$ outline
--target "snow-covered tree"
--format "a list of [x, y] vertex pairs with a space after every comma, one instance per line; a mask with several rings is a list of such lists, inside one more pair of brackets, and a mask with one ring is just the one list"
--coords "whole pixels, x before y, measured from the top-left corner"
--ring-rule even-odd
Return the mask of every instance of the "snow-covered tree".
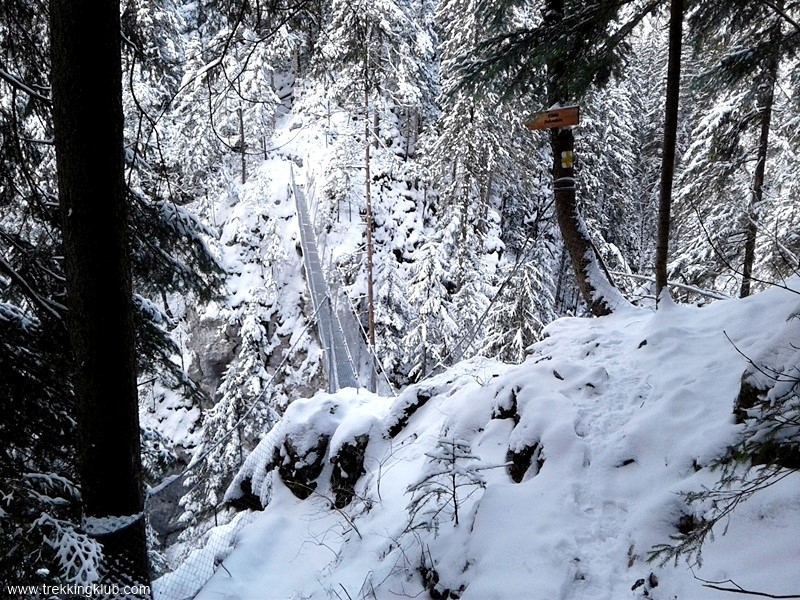
[[[654, 263], [660, 165], [662, 118], [662, 99], [664, 95], [664, 73], [666, 69], [665, 39], [654, 24], [652, 19], [648, 19], [632, 41], [633, 46], [629, 66], [620, 82], [627, 92], [632, 108], [629, 125], [633, 128], [633, 172], [628, 185], [631, 202], [631, 213], [625, 216], [628, 227], [627, 239], [633, 239], [633, 246], [626, 255], [628, 266], [636, 273], [650, 273]], [[685, 136], [682, 136], [681, 150], [685, 145]]]
[[587, 226], [599, 254], [610, 270], [630, 271], [629, 257], [633, 257], [637, 249], [636, 230], [641, 218], [635, 206], [634, 169], [638, 161], [636, 139], [638, 113], [629, 87], [621, 81], [614, 81], [605, 88], [593, 91], [587, 96], [579, 134], [576, 138], [576, 159], [578, 163], [578, 180], [581, 191], [581, 203]]
[[404, 340], [404, 361], [410, 365], [409, 377], [414, 381], [422, 378], [448, 357], [460, 332], [460, 328], [450, 313], [450, 295], [447, 287], [454, 285], [446, 272], [444, 250], [442, 244], [435, 241], [428, 241], [419, 248], [415, 262], [414, 275], [409, 286], [409, 301], [417, 310], [416, 318], [412, 322]]
[[[782, 92], [796, 61], [797, 33], [786, 22], [783, 15], [766, 5], [734, 2], [700, 4], [690, 14], [691, 31], [696, 36], [695, 47], [701, 59], [695, 81], [702, 109], [687, 156], [687, 166], [681, 179], [678, 231], [680, 250], [670, 268], [674, 275], [690, 282], [749, 295], [758, 268], [757, 246], [772, 238], [779, 241], [786, 229], [770, 217], [774, 208], [784, 204], [793, 190], [785, 175], [786, 162], [792, 162], [796, 147], [796, 123], [787, 115], [794, 96]], [[776, 267], [783, 263], [785, 275], [796, 264], [790, 259], [788, 264], [774, 255]], [[762, 271], [768, 278], [774, 274], [773, 268]]]
[[[0, 486], [6, 499], [0, 524], [4, 546], [1, 578], [5, 581], [27, 581], [39, 567], [50, 568], [54, 579], [66, 575], [53, 560], [53, 532], [61, 531], [67, 541], [80, 534], [76, 468], [76, 410], [73, 389], [66, 378], [73, 368], [66, 335], [65, 286], [61, 221], [55, 183], [48, 78], [49, 74], [47, 9], [46, 5], [3, 3], [0, 43], [6, 50], [0, 97], [0, 127], [4, 158], [0, 172], [0, 196], [3, 208], [0, 220], [0, 298], [2, 334], [0, 406], [8, 415], [25, 415], [10, 419], [3, 433], [6, 448], [0, 469]], [[184, 372], [172, 360], [176, 348], [168, 337], [168, 320], [158, 302], [163, 292], [180, 289], [201, 299], [219, 290], [222, 275], [204, 240], [209, 231], [187, 213], [137, 185], [128, 185], [129, 224], [131, 241], [135, 321], [138, 332], [136, 352], [140, 373], [162, 372], [168, 385], [187, 383]], [[145, 180], [152, 166], [134, 158], [130, 146], [126, 152], [127, 182]]]
[[455, 527], [459, 525], [464, 505], [478, 490], [485, 488], [485, 479], [480, 471], [487, 467], [475, 462], [480, 458], [473, 453], [469, 443], [463, 440], [442, 436], [432, 452], [426, 454], [428, 462], [424, 475], [415, 483], [408, 486], [406, 493], [411, 495], [408, 507], [410, 529], [423, 529], [437, 531], [443, 522], [452, 521]]
[[548, 264], [544, 249], [540, 247], [533, 257], [526, 260], [519, 268], [515, 265], [509, 267], [509, 279], [498, 297], [494, 302], [487, 317], [486, 334], [482, 343], [481, 353], [510, 363], [522, 363], [526, 357], [526, 349], [539, 339], [542, 328], [555, 318], [553, 290], [547, 274], [553, 271], [547, 269]]

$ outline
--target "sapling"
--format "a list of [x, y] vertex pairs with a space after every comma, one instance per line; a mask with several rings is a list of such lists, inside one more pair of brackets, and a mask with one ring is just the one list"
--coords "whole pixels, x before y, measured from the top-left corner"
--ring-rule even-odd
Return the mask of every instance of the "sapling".
[[485, 487], [486, 483], [480, 471], [489, 467], [476, 462], [480, 458], [473, 454], [469, 442], [441, 436], [433, 452], [425, 453], [429, 460], [424, 474], [418, 482], [409, 486], [405, 492], [413, 494], [408, 506], [410, 530], [419, 528], [437, 530], [440, 522], [451, 519], [456, 527], [459, 523], [459, 512], [463, 505], [477, 490]]

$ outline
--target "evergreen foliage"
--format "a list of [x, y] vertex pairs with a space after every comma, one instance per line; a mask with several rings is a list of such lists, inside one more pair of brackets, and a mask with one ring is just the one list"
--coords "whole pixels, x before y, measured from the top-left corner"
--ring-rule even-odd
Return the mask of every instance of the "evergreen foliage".
[[449, 312], [450, 294], [447, 288], [452, 284], [444, 270], [445, 259], [442, 253], [442, 245], [434, 241], [428, 241], [417, 252], [418, 256], [415, 265], [415, 271], [409, 287], [409, 302], [419, 307], [417, 316], [406, 336], [404, 346], [405, 362], [412, 365], [408, 376], [413, 380], [418, 380], [422, 378], [449, 358], [449, 353], [456, 341], [460, 329]]
[[723, 3], [706, 2], [697, 4], [689, 13], [689, 31], [693, 39], [698, 68], [692, 83], [699, 105], [691, 144], [686, 153], [686, 167], [681, 175], [676, 237], [679, 250], [670, 266], [671, 276], [694, 284], [748, 295], [755, 263], [756, 287], [764, 287], [758, 279], [784, 278], [796, 268], [796, 250], [791, 229], [793, 211], [785, 212], [795, 185], [787, 171], [795, 161], [797, 138], [796, 120], [790, 116], [796, 99], [781, 92], [793, 76], [799, 46], [797, 31], [787, 24], [783, 17], [766, 4], [737, 2]]
[[[486, 328], [487, 333], [483, 341], [482, 354], [512, 363], [522, 363], [527, 355], [527, 348], [540, 339], [541, 329], [554, 318], [554, 306], [553, 289], [543, 275], [549, 271], [540, 269], [540, 261], [535, 258], [524, 264], [514, 273], [515, 265], [508, 281], [489, 313]], [[544, 248], [538, 247], [534, 253], [540, 259], [546, 259]]]
[[[350, 297], [366, 329], [365, 150], [369, 146], [377, 355], [394, 383], [403, 386], [475, 352], [520, 364], [546, 324], [560, 315], [584, 310], [554, 214], [549, 136], [524, 130], [528, 114], [558, 101], [580, 103], [582, 120], [575, 132], [579, 206], [597, 253], [609, 270], [648, 277], [652, 272], [666, 49], [658, 0], [527, 1], [407, 0], [233, 3], [132, 0], [122, 12], [126, 175], [132, 245], [139, 373], [195, 414], [189, 447], [177, 448], [164, 430], [146, 426], [142, 432], [148, 481], [155, 483], [185, 460], [206, 456], [188, 478], [182, 520], [197, 526], [181, 539], [196, 539], [242, 458], [274, 424], [291, 399], [316, 388], [321, 350], [314, 337], [289, 210], [279, 206], [260, 161], [292, 160], [319, 195], [315, 223], [331, 278]], [[20, 579], [43, 565], [69, 578], [77, 575], [59, 559], [60, 539], [81, 547], [74, 465], [75, 411], [65, 324], [65, 291], [49, 100], [46, 3], [0, 1], [0, 153], [0, 408], [7, 417], [0, 425], [4, 448], [0, 456], [0, 579]], [[751, 277], [755, 288], [786, 275], [800, 266], [798, 192], [797, 27], [774, 7], [798, 12], [785, 2], [691, 2], [686, 29], [695, 51], [683, 64], [690, 95], [681, 110], [679, 181], [669, 279], [735, 293], [741, 288], [749, 234], [757, 232]], [[796, 395], [773, 393], [751, 410], [742, 442], [717, 464], [723, 476], [719, 487], [687, 500], [709, 509], [696, 536], [664, 548], [669, 556], [694, 553], [737, 496], [784, 474], [785, 467], [753, 463], [765, 439], [797, 441], [790, 430]], [[460, 507], [458, 485], [480, 487], [480, 475], [466, 467], [470, 451], [443, 438], [427, 479], [410, 492], [417, 526], [433, 526]], [[191, 338], [212, 319], [236, 341], [208, 395], [183, 370], [188, 344], [175, 342], [177, 330]], [[276, 141], [287, 113], [316, 137], [314, 164], [285, 138]], [[767, 90], [774, 92], [767, 154], [758, 157]], [[765, 163], [762, 199], [754, 198], [757, 163]], [[174, 310], [176, 305], [213, 301], [208, 309]], [[634, 279], [614, 277], [623, 292], [632, 293]], [[554, 76], [553, 65], [570, 65]], [[237, 282], [222, 290], [229, 275]]]
[[592, 85], [606, 83], [611, 75], [619, 72], [623, 58], [629, 48], [628, 37], [642, 20], [659, 6], [658, 1], [620, 0], [564, 1], [561, 13], [554, 19], [546, 12], [552, 9], [546, 2], [527, 3], [514, 1], [480, 2], [477, 7], [481, 20], [487, 24], [488, 35], [481, 41], [474, 55], [464, 54], [458, 64], [459, 73], [463, 76], [460, 84], [478, 89], [482, 81], [495, 80], [502, 83], [505, 95], [532, 93], [545, 98], [547, 78], [542, 77], [547, 65], [555, 63], [570, 64], [570, 75], [564, 82], [563, 99], [582, 98]]
[[[82, 571], [63, 555], [69, 539], [79, 544], [79, 495], [76, 482], [75, 411], [73, 391], [66, 378], [72, 369], [66, 332], [65, 285], [62, 260], [61, 229], [55, 186], [51, 120], [47, 95], [49, 66], [44, 41], [48, 40], [47, 11], [40, 5], [4, 2], [0, 39], [15, 73], [1, 82], [0, 125], [5, 159], [0, 170], [0, 198], [3, 208], [0, 220], [0, 301], [3, 350], [0, 359], [0, 407], [9, 418], [3, 428], [4, 451], [0, 471], [0, 488], [4, 495], [1, 524], [3, 542], [2, 581], [28, 581], [35, 570], [45, 567], [56, 580], [80, 580]], [[134, 298], [138, 331], [137, 354], [141, 374], [161, 373], [169, 386], [187, 385], [185, 374], [171, 361], [176, 348], [168, 336], [169, 320], [161, 308], [145, 297], [173, 288], [205, 298], [219, 291], [223, 274], [202, 239], [212, 232], [172, 202], [131, 190], [131, 222], [135, 287], [140, 294]], [[150, 166], [134, 159], [131, 172], [147, 172]]]
[[[441, 437], [433, 453], [425, 453], [429, 460], [427, 472], [421, 480], [409, 486], [405, 492], [412, 495], [408, 505], [410, 529], [422, 529], [437, 531], [443, 522], [452, 521], [454, 526], [458, 526], [463, 515], [464, 505], [478, 490], [485, 487], [485, 479], [480, 471], [487, 467], [473, 463], [480, 458], [473, 454], [469, 444], [465, 441], [446, 437]], [[469, 488], [468, 492], [462, 488]]]
[[[759, 492], [788, 478], [797, 479], [800, 468], [800, 373], [795, 365], [785, 371], [754, 365], [753, 369], [745, 373], [737, 411], [738, 420], [742, 423], [742, 430], [737, 442], [729, 447], [723, 456], [714, 460], [709, 466], [710, 470], [719, 472], [719, 479], [712, 487], [682, 494], [689, 512], [684, 518], [685, 530], [672, 536], [672, 543], [656, 545], [651, 552], [649, 559], [664, 564], [672, 559], [676, 564], [681, 557], [691, 564], [702, 566], [702, 553], [704, 542], [713, 541], [715, 533], [719, 533], [721, 523], [726, 523], [735, 509]], [[796, 365], [799, 357], [795, 354], [789, 364]]]

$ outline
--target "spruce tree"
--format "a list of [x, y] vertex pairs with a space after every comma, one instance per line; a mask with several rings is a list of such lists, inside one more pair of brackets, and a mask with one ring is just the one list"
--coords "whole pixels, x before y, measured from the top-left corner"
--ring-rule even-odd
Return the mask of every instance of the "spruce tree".
[[655, 288], [656, 302], [658, 303], [667, 286], [667, 265], [671, 220], [672, 192], [675, 169], [681, 75], [683, 24], [684, 16], [684, 0], [670, 0], [670, 10], [667, 79], [663, 136], [661, 175], [660, 181], [658, 225], [655, 264]]
[[487, 467], [473, 461], [479, 460], [479, 456], [473, 454], [470, 444], [464, 440], [443, 436], [438, 441], [433, 451], [426, 454], [428, 461], [426, 471], [417, 482], [408, 486], [406, 493], [412, 495], [407, 508], [409, 515], [409, 529], [422, 529], [437, 532], [444, 521], [450, 520], [457, 527], [463, 517], [464, 505], [475, 492], [485, 487], [486, 482], [481, 472]]
[[[37, 4], [1, 3], [0, 41], [7, 50], [0, 92], [0, 140], [5, 158], [0, 167], [0, 305], [3, 349], [0, 361], [0, 409], [12, 418], [2, 430], [5, 448], [0, 463], [0, 488], [10, 501], [3, 502], [1, 580], [27, 582], [35, 571], [45, 568], [50, 574], [47, 581], [86, 581], [97, 568], [91, 555], [58, 554], [59, 548], [90, 549], [80, 522], [75, 389], [66, 377], [74, 367], [67, 336], [66, 281], [61, 217], [55, 175], [55, 158], [48, 79], [51, 68], [46, 45], [50, 37], [47, 6]], [[204, 299], [219, 289], [222, 273], [203, 240], [210, 232], [183, 209], [152, 194], [152, 185], [136, 184], [123, 190], [130, 224], [131, 264], [135, 292], [130, 299], [136, 331], [136, 362], [140, 373], [151, 380], [155, 374], [169, 387], [179, 387], [191, 394], [193, 389], [181, 367], [171, 360], [177, 349], [169, 337], [170, 319], [154, 299], [169, 290], [184, 290]], [[125, 181], [145, 181], [150, 176], [137, 173], [154, 166], [134, 159], [129, 144], [124, 154], [128, 171]], [[69, 564], [87, 567], [75, 571]], [[116, 155], [123, 158], [122, 147]]]
[[450, 312], [451, 308], [450, 294], [447, 288], [453, 283], [448, 277], [445, 268], [444, 247], [439, 240], [431, 240], [422, 245], [417, 252], [414, 275], [409, 287], [409, 302], [418, 309], [404, 340], [404, 361], [410, 365], [409, 378], [413, 381], [420, 380], [448, 359], [450, 351], [459, 335], [460, 329]]
[[[604, 84], [619, 65], [619, 59], [627, 45], [626, 39], [641, 20], [657, 6], [658, 2], [576, 2], [561, 0], [547, 0], [535, 6], [541, 11], [541, 16], [525, 19], [518, 18], [524, 3], [510, 2], [481, 5], [483, 18], [489, 23], [488, 31], [500, 31], [481, 41], [475, 56], [465, 56], [460, 63], [461, 85], [477, 89], [482, 82], [491, 81], [503, 87], [506, 97], [532, 92], [543, 108], [561, 106], [581, 100], [592, 85]], [[594, 315], [606, 314], [625, 301], [603, 273], [576, 202], [572, 164], [562, 167], [561, 154], [573, 152], [574, 137], [569, 129], [551, 130], [550, 140], [553, 157], [555, 212], [585, 303]], [[620, 18], [623, 7], [625, 18]]]
[[[787, 13], [778, 4], [773, 7], [759, 3], [699, 3], [689, 13], [688, 18], [698, 63], [698, 72], [693, 82], [700, 107], [700, 119], [693, 133], [693, 141], [687, 153], [687, 167], [681, 178], [678, 219], [680, 251], [670, 268], [674, 273], [692, 283], [720, 287], [745, 297], [752, 291], [754, 278], [784, 276], [797, 263], [787, 254], [772, 249], [791, 243], [785, 233], [786, 214], [776, 220], [776, 211], [782, 211], [791, 189], [786, 177], [786, 165], [793, 162], [796, 125], [786, 114], [794, 98], [777, 92], [790, 79], [798, 48], [798, 33], [786, 20]], [[760, 238], [766, 246], [765, 260], [758, 261], [757, 243]], [[755, 276], [760, 263], [763, 269], [762, 277]]]
[[89, 2], [53, 1], [50, 5], [52, 40], [52, 74], [55, 144], [66, 263], [65, 267], [77, 410], [83, 524], [89, 534], [103, 545], [104, 582], [130, 585], [150, 583], [146, 544], [141, 467], [128, 222], [122, 153], [123, 137], [119, 5], [111, 2], [98, 9]]

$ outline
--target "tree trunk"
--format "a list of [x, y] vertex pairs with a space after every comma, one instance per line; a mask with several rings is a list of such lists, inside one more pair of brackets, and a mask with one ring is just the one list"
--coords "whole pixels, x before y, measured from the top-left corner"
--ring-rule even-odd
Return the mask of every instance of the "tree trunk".
[[239, 140], [241, 164], [241, 182], [244, 186], [247, 180], [246, 159], [246, 150], [243, 115], [243, 110], [241, 106], [237, 109], [239, 122], [239, 130], [240, 136]]
[[406, 117], [405, 140], [405, 144], [404, 161], [407, 162], [410, 157], [412, 122], [413, 114], [411, 108], [405, 108]]
[[149, 584], [149, 579], [142, 492], [136, 370], [126, 197], [124, 185], [119, 3], [84, 0], [54, 0], [50, 3], [53, 112], [59, 193], [62, 216], [70, 331], [74, 364], [73, 375], [78, 407], [79, 457], [84, 528], [104, 546], [104, 584]]
[[584, 301], [594, 316], [603, 316], [611, 313], [612, 309], [607, 300], [594, 285], [589, 271], [594, 270], [596, 276], [600, 274], [596, 264], [597, 259], [586, 228], [577, 206], [573, 162], [574, 139], [571, 129], [565, 128], [552, 131], [551, 144], [553, 155], [553, 167], [555, 206], [557, 221], [576, 276], [577, 283]]
[[[758, 217], [757, 211], [763, 199], [763, 191], [767, 154], [769, 147], [769, 136], [774, 100], [774, 87], [777, 79], [778, 63], [777, 59], [773, 57], [769, 62], [762, 85], [760, 131], [757, 161], [753, 182], [752, 198], [748, 212], [745, 216], [746, 220], [745, 229], [746, 236], [740, 297], [747, 297], [751, 293], [752, 272], [755, 256], [756, 239], [758, 231], [757, 221]], [[777, 43], [776, 39], [780, 30], [780, 20], [773, 31], [772, 39]]]
[[366, 219], [367, 263], [368, 340], [370, 345], [375, 348], [374, 292], [373, 277], [373, 248], [372, 229], [373, 225], [372, 218], [371, 191], [370, 154], [369, 131], [369, 95], [368, 88], [365, 87], [365, 185]]
[[[610, 297], [615, 296], [614, 300], [623, 301], [622, 297], [604, 277], [597, 266], [597, 259], [588, 232], [577, 205], [573, 163], [574, 137], [570, 129], [552, 129], [550, 138], [553, 161], [553, 167], [555, 211], [560, 231], [571, 260], [577, 283], [584, 301], [592, 314], [596, 316], [609, 315], [614, 307]], [[548, 63], [548, 100], [551, 106], [567, 103], [566, 82], [570, 75], [563, 58]], [[564, 0], [548, 0], [545, 11], [546, 19], [556, 26], [562, 19], [564, 10]], [[605, 290], [598, 289], [600, 283]]]
[[677, 134], [680, 82], [683, 12], [683, 0], [671, 0], [669, 35], [669, 48], [663, 146], [660, 185], [659, 208], [656, 255], [655, 264], [656, 300], [658, 304], [662, 291], [667, 287], [667, 265], [671, 214], [672, 192], [674, 175]]

